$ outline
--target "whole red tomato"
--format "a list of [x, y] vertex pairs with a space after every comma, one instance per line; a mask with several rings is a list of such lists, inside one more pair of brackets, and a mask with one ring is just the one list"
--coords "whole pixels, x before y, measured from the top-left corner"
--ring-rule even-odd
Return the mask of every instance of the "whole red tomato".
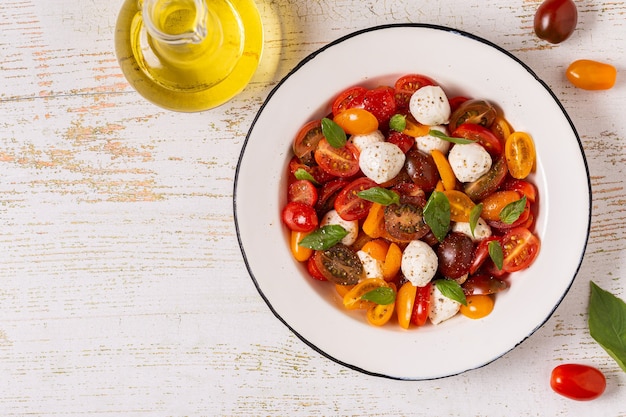
[[598, 398], [604, 391], [606, 387], [606, 381], [602, 372], [595, 368], [587, 365], [577, 364], [563, 364], [554, 368], [551, 374], [550, 384], [553, 390], [559, 394], [571, 399], [583, 401]]
[[578, 15], [575, 3], [571, 0], [545, 0], [536, 11], [534, 19], [534, 29], [537, 36], [542, 39], [554, 44], [560, 43], [570, 37], [576, 28]]

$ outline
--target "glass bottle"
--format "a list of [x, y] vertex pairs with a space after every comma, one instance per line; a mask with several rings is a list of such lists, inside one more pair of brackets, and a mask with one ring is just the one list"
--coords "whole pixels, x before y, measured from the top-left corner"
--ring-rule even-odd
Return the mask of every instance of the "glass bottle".
[[263, 44], [263, 29], [259, 13], [254, 0], [126, 0], [118, 16], [115, 34], [116, 53], [121, 69], [129, 83], [146, 99], [166, 109], [189, 112], [206, 110], [223, 104], [242, 91], [252, 77], [260, 61]]

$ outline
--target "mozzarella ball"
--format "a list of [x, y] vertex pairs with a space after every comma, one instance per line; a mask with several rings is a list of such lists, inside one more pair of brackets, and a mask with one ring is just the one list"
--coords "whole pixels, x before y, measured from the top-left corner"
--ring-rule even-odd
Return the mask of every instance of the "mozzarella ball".
[[483, 218], [479, 218], [475, 227], [474, 231], [474, 235], [472, 235], [470, 226], [470, 222], [455, 222], [452, 226], [452, 231], [462, 233], [468, 236], [475, 242], [483, 240], [488, 237], [492, 236], [492, 231], [489, 225], [485, 221]]
[[436, 285], [432, 285], [430, 298], [429, 311], [429, 318], [432, 323], [436, 325], [456, 315], [460, 309], [460, 303], [443, 295]]
[[330, 210], [325, 214], [320, 223], [320, 226], [333, 225], [338, 225], [343, 227], [348, 233], [341, 241], [344, 245], [349, 246], [353, 244], [356, 240], [359, 232], [358, 220], [350, 221], [345, 220], [339, 216], [336, 210]]
[[[448, 153], [450, 146], [450, 142], [428, 134], [423, 136], [415, 138], [417, 148], [424, 153], [430, 155], [432, 150], [436, 149], [443, 153], [444, 155]], [[431, 129], [437, 130], [447, 135], [447, 130], [445, 126], [437, 125], [439, 126], [432, 126]]]
[[399, 174], [404, 165], [405, 159], [405, 155], [397, 145], [387, 142], [381, 142], [369, 145], [362, 150], [359, 157], [359, 166], [364, 175], [379, 184], [389, 181]]
[[489, 171], [492, 165], [492, 159], [488, 152], [478, 143], [471, 143], [469, 144], [455, 144], [450, 151], [448, 156], [448, 160], [453, 171], [457, 179], [462, 182], [472, 182], [477, 180]]
[[434, 276], [438, 267], [438, 259], [437, 255], [431, 247], [426, 242], [419, 240], [413, 240], [408, 244], [403, 253], [401, 261], [401, 270], [405, 277], [415, 286], [422, 287], [428, 284]]
[[410, 112], [419, 123], [430, 126], [434, 125], [447, 124], [451, 115], [451, 111], [448, 99], [442, 88], [438, 86], [424, 86], [415, 91], [411, 97], [409, 104], [409, 108]]
[[356, 253], [361, 261], [366, 278], [383, 278], [383, 271], [381, 263], [376, 259], [366, 252], [360, 250]]
[[370, 145], [376, 143], [385, 141], [385, 137], [380, 130], [376, 130], [370, 133], [366, 134], [351, 135], [350, 140], [360, 152], [365, 148]]

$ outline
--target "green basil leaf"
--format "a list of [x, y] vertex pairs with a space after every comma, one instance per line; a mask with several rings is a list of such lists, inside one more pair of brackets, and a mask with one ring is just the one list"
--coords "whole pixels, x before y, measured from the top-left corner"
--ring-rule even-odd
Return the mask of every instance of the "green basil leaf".
[[394, 303], [396, 296], [395, 292], [392, 288], [388, 287], [378, 287], [362, 295], [361, 298], [362, 300], [371, 301], [377, 304], [382, 305], [388, 305]]
[[434, 283], [439, 291], [448, 298], [458, 302], [466, 306], [467, 302], [466, 297], [460, 284], [454, 280], [448, 279], [439, 279], [434, 281]]
[[358, 191], [357, 196], [365, 200], [377, 203], [386, 206], [393, 204], [399, 204], [400, 198], [398, 194], [390, 190], [386, 189], [382, 187], [373, 187], [359, 192]]
[[501, 221], [507, 224], [511, 224], [515, 222], [520, 216], [523, 212], [526, 206], [526, 196], [524, 196], [519, 200], [515, 201], [508, 204], [502, 209], [499, 215]]
[[501, 245], [499, 241], [493, 240], [488, 243], [488, 251], [491, 258], [498, 270], [502, 270], [503, 264], [503, 250]]
[[307, 180], [311, 182], [316, 185], [319, 185], [319, 182], [315, 180], [315, 178], [307, 171], [303, 168], [298, 168], [294, 173], [295, 178], [299, 180]]
[[474, 143], [477, 141], [463, 138], [450, 137], [446, 135], [442, 132], [438, 130], [434, 129], [430, 129], [429, 131], [429, 135], [432, 136], [436, 137], [443, 140], [457, 144], [469, 144]]
[[341, 148], [346, 144], [347, 140], [346, 134], [342, 128], [338, 124], [332, 120], [328, 118], [321, 119], [322, 133], [330, 145], [336, 148]]
[[611, 293], [597, 286], [594, 282], [590, 282], [591, 288], [588, 315], [588, 324], [591, 336], [618, 364], [622, 370], [626, 372], [626, 303]]
[[325, 250], [340, 242], [348, 233], [345, 228], [339, 225], [326, 225], [314, 231], [303, 238], [298, 244], [305, 247], [316, 250]]
[[399, 132], [403, 132], [406, 128], [406, 116], [405, 116], [401, 114], [395, 114], [390, 118], [389, 123], [389, 127], [394, 130]]
[[450, 204], [448, 198], [443, 192], [437, 191], [433, 191], [426, 204], [423, 211], [425, 223], [428, 225], [435, 236], [440, 242], [444, 239], [449, 230], [451, 213], [450, 212]]
[[470, 212], [469, 220], [470, 230], [473, 237], [475, 237], [474, 232], [479, 219], [482, 212], [483, 207], [483, 203], [479, 203], [472, 208]]

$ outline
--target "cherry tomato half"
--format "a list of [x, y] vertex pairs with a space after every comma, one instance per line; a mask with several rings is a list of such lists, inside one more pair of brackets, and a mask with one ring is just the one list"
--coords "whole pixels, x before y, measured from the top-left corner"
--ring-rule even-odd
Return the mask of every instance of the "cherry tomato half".
[[318, 193], [318, 200], [315, 206], [316, 211], [320, 217], [328, 211], [334, 208], [334, 203], [336, 198], [338, 194], [345, 186], [349, 184], [349, 180], [338, 178], [325, 183], [324, 183]]
[[408, 107], [410, 99], [413, 93], [423, 86], [431, 85], [435, 85], [435, 82], [431, 79], [423, 75], [417, 74], [408, 74], [401, 77], [394, 83], [395, 94], [395, 98], [398, 108], [406, 109]]
[[472, 275], [461, 285], [466, 296], [475, 294], [477, 295], [484, 294], [482, 295], [493, 294], [502, 291], [508, 288], [508, 284], [504, 281], [487, 274], [479, 274], [475, 275]]
[[465, 193], [474, 201], [479, 201], [495, 191], [503, 182], [507, 176], [508, 170], [506, 162], [504, 158], [499, 158], [494, 161], [489, 172], [474, 182], [466, 184], [464, 188]]
[[494, 121], [497, 114], [496, 109], [490, 103], [485, 100], [477, 99], [471, 99], [463, 102], [458, 106], [456, 110], [452, 112], [448, 128], [452, 132], [459, 126], [464, 123], [471, 123], [480, 125], [484, 127], [490, 127]]
[[445, 190], [444, 193], [448, 199], [450, 204], [450, 209], [451, 221], [458, 222], [469, 222], [469, 219], [471, 211], [475, 205], [473, 201], [464, 193], [460, 191], [456, 190]]
[[321, 169], [331, 175], [339, 177], [350, 177], [356, 174], [359, 170], [358, 149], [352, 144], [348, 142], [342, 147], [336, 148], [329, 144], [325, 138], [319, 142], [314, 154], [315, 160]]
[[534, 143], [530, 135], [524, 132], [513, 132], [507, 137], [505, 144], [505, 156], [509, 173], [513, 178], [522, 179], [526, 178], [532, 170], [535, 164], [536, 159]]
[[320, 140], [324, 138], [321, 126], [321, 120], [314, 120], [307, 123], [300, 129], [293, 142], [292, 146], [294, 154], [299, 160], [308, 165], [313, 161], [313, 154]]
[[550, 381], [551, 388], [557, 393], [571, 399], [582, 401], [592, 400], [602, 395], [606, 388], [606, 379], [602, 372], [595, 368], [587, 365], [577, 364], [563, 364], [556, 367], [552, 370]]
[[396, 300], [396, 309], [398, 322], [401, 327], [405, 329], [408, 329], [410, 325], [413, 312], [413, 307], [416, 299], [417, 289], [410, 281], [406, 281], [400, 288], [397, 293]]
[[348, 135], [368, 134], [378, 129], [378, 120], [372, 113], [364, 109], [358, 108], [349, 108], [335, 115], [333, 119]]
[[560, 43], [569, 38], [576, 28], [578, 15], [575, 3], [571, 0], [545, 0], [538, 8], [534, 17], [534, 31], [539, 38], [554, 44]]
[[491, 220], [496, 221], [500, 220], [500, 213], [504, 207], [513, 202], [517, 201], [522, 197], [515, 191], [505, 191], [497, 191], [489, 195], [484, 199], [482, 200], [483, 208], [481, 213], [481, 217], [486, 220]]
[[506, 190], [517, 191], [521, 195], [526, 197], [528, 201], [532, 203], [536, 202], [537, 196], [538, 194], [535, 185], [527, 181], [518, 179], [509, 178], [502, 184], [501, 189]]
[[333, 102], [332, 107], [332, 112], [334, 116], [345, 110], [351, 108], [358, 108], [363, 107], [363, 99], [365, 94], [368, 90], [366, 88], [359, 86], [354, 86], [356, 87], [351, 87], [345, 90], [338, 95]]
[[398, 241], [403, 242], [419, 239], [428, 233], [430, 230], [429, 226], [425, 223], [423, 216], [423, 211], [421, 207], [417, 205], [409, 203], [403, 203], [401, 204], [393, 204], [385, 207], [384, 214], [384, 219], [385, 229], [389, 235]]
[[309, 232], [318, 227], [318, 219], [317, 214], [312, 206], [299, 202], [288, 202], [282, 212], [282, 219], [285, 224], [290, 230], [300, 232]]
[[517, 227], [508, 231], [502, 238], [502, 246], [504, 259], [503, 262], [503, 271], [508, 272], [513, 272], [521, 270], [530, 266], [535, 259], [539, 252], [540, 246], [540, 241], [534, 234], [524, 227]]
[[307, 180], [297, 180], [289, 185], [288, 190], [288, 202], [295, 201], [304, 203], [310, 206], [314, 206], [317, 202], [318, 198], [318, 192], [316, 188], [313, 183]]
[[609, 64], [591, 60], [577, 60], [570, 64], [566, 71], [566, 76], [573, 85], [579, 88], [587, 90], [604, 90], [612, 88], [616, 81], [617, 71], [615, 67]]
[[401, 149], [405, 154], [412, 148], [415, 143], [415, 138], [409, 135], [396, 131], [391, 130], [387, 138], [387, 142], [393, 143]]
[[421, 326], [425, 324], [428, 318], [430, 304], [430, 300], [431, 288], [432, 284], [428, 283], [425, 287], [417, 287], [416, 291], [415, 300], [413, 305], [411, 319], [411, 323], [417, 326]]
[[335, 200], [334, 207], [341, 218], [348, 221], [358, 220], [366, 217], [372, 205], [372, 202], [360, 198], [357, 194], [360, 192], [377, 186], [375, 182], [366, 177], [359, 177], [350, 183], [340, 191]]
[[502, 152], [502, 143], [496, 135], [489, 129], [477, 124], [471, 123], [463, 123], [452, 132], [453, 137], [463, 138], [475, 141], [481, 145], [492, 155], [500, 155]]
[[353, 285], [358, 283], [364, 276], [363, 266], [359, 258], [353, 250], [343, 244], [339, 243], [326, 250], [316, 251], [313, 256], [317, 269], [327, 280], [340, 285]]

